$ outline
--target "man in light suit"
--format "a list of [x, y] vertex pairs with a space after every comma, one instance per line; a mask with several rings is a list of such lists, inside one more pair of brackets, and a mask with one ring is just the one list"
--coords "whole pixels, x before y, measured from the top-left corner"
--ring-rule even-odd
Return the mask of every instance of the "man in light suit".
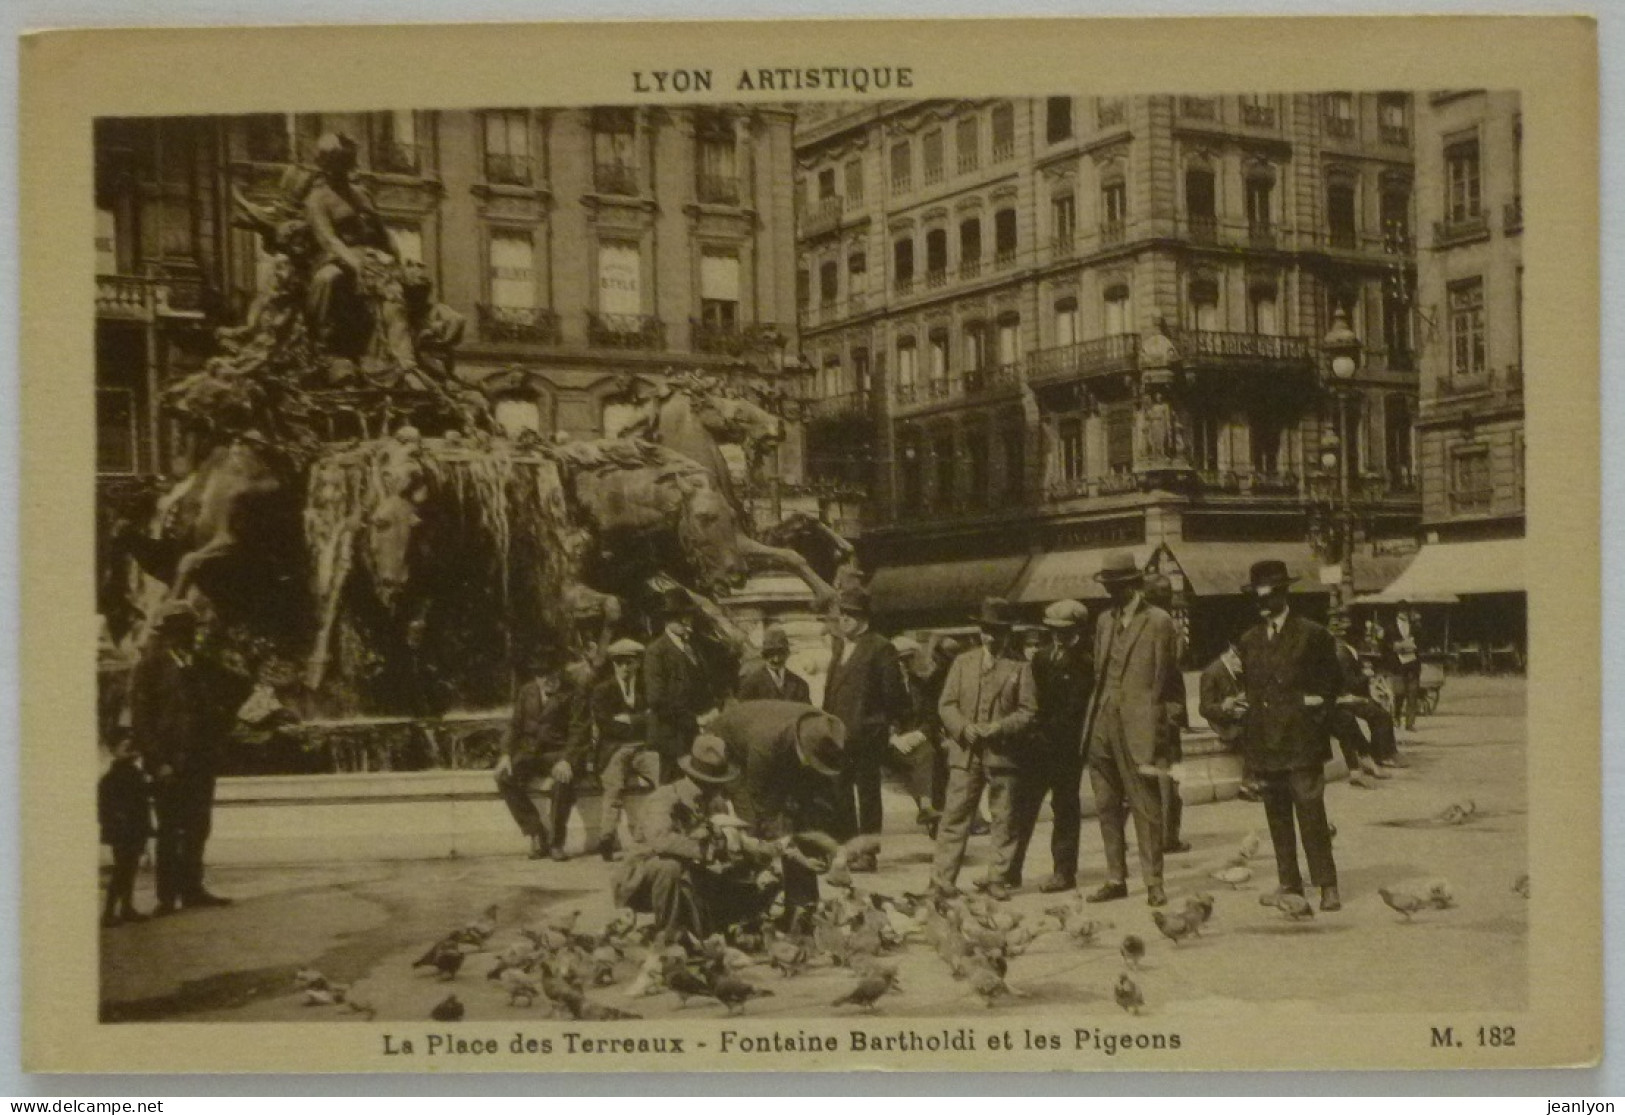
[[978, 620], [982, 644], [957, 656], [950, 668], [938, 706], [948, 758], [949, 780], [933, 861], [931, 889], [940, 896], [954, 893], [969, 833], [984, 788], [988, 789], [992, 826], [993, 859], [984, 888], [990, 897], [1002, 901], [1010, 898], [1021, 838], [1014, 806], [1020, 745], [1032, 743], [1028, 734], [1038, 712], [1037, 692], [1030, 666], [1011, 641], [1012, 622], [1004, 600], [984, 600]]
[[678, 760], [687, 755], [702, 723], [713, 715], [720, 701], [695, 644], [693, 620], [696, 608], [686, 589], [674, 586], [661, 596], [662, 634], [647, 645], [642, 662], [644, 697], [647, 703], [647, 742], [660, 756], [662, 782], [674, 780], [682, 775]]
[[1249, 767], [1258, 776], [1276, 859], [1280, 889], [1259, 899], [1266, 905], [1277, 903], [1284, 893], [1303, 895], [1294, 819], [1301, 834], [1312, 883], [1321, 890], [1321, 910], [1341, 910], [1330, 830], [1324, 803], [1324, 765], [1330, 758], [1330, 716], [1343, 686], [1333, 637], [1324, 626], [1295, 614], [1289, 606], [1288, 587], [1294, 581], [1281, 560], [1255, 562], [1243, 590], [1256, 599], [1261, 621], [1238, 641], [1247, 698], [1244, 743]]
[[1163, 880], [1164, 830], [1160, 773], [1168, 759], [1169, 729], [1183, 712], [1182, 685], [1178, 676], [1178, 629], [1169, 613], [1143, 599], [1144, 576], [1131, 552], [1107, 554], [1098, 576], [1113, 604], [1098, 617], [1094, 637], [1095, 685], [1081, 735], [1101, 829], [1109, 878], [1087, 898], [1095, 903], [1128, 897], [1124, 803], [1132, 815], [1148, 906], [1163, 906], [1167, 901]]
[[781, 627], [770, 627], [763, 634], [760, 663], [744, 672], [736, 692], [738, 700], [783, 700], [804, 703], [810, 703], [810, 689], [807, 681], [786, 667], [791, 647], [786, 633]]

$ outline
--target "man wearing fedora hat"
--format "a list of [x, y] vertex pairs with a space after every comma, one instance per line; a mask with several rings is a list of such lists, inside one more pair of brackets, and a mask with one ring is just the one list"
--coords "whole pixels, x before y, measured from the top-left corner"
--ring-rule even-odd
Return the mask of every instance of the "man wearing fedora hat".
[[606, 859], [612, 859], [619, 843], [618, 832], [627, 785], [635, 775], [653, 786], [660, 781], [660, 756], [647, 746], [647, 714], [639, 668], [645, 647], [634, 639], [622, 638], [612, 643], [605, 651], [611, 665], [611, 676], [598, 682], [591, 690], [590, 705], [592, 725], [597, 744], [598, 768], [602, 792], [600, 833], [596, 850]]
[[984, 600], [976, 620], [981, 630], [981, 644], [957, 656], [945, 681], [938, 708], [948, 754], [949, 780], [932, 865], [932, 889], [940, 894], [954, 893], [971, 826], [984, 789], [988, 791], [993, 854], [984, 886], [989, 896], [1004, 901], [1018, 883], [1020, 838], [1013, 807], [1021, 758], [1019, 751], [1037, 714], [1037, 699], [1032, 670], [1012, 640], [1013, 622], [1006, 601], [991, 598]]
[[760, 866], [771, 859], [771, 849], [746, 836], [731, 822], [729, 791], [742, 772], [730, 758], [723, 739], [702, 733], [678, 760], [679, 778], [656, 789], [647, 800], [641, 841], [611, 884], [616, 905], [653, 916], [658, 940], [670, 942], [686, 931], [702, 939], [737, 922], [760, 915], [777, 895], [777, 887], [763, 888], [755, 882]]
[[1030, 663], [1038, 706], [1032, 736], [1032, 754], [1018, 778], [1014, 807], [1018, 844], [1015, 865], [1017, 876], [1046, 794], [1051, 797], [1053, 816], [1051, 847], [1053, 872], [1038, 888], [1047, 893], [1070, 890], [1076, 886], [1081, 830], [1080, 790], [1083, 767], [1079, 738], [1093, 683], [1093, 668], [1081, 633], [1088, 619], [1088, 609], [1077, 600], [1059, 600], [1046, 607], [1041, 621], [1048, 634], [1048, 642]]
[[1326, 628], [1294, 612], [1287, 597], [1292, 578], [1282, 560], [1254, 562], [1243, 591], [1255, 599], [1262, 620], [1237, 641], [1247, 699], [1244, 738], [1248, 767], [1259, 780], [1276, 860], [1279, 890], [1260, 899], [1266, 904], [1277, 902], [1282, 894], [1304, 894], [1297, 852], [1299, 830], [1313, 885], [1320, 887], [1322, 911], [1337, 911], [1341, 906], [1329, 824], [1324, 803], [1324, 764], [1330, 759], [1329, 718], [1343, 685], [1333, 637]]
[[1113, 605], [1098, 617], [1094, 634], [1094, 686], [1081, 735], [1102, 834], [1108, 879], [1087, 898], [1092, 902], [1122, 899], [1128, 895], [1124, 803], [1134, 822], [1137, 849], [1149, 906], [1167, 904], [1163, 880], [1164, 834], [1160, 771], [1166, 768], [1170, 730], [1183, 710], [1183, 691], [1178, 676], [1178, 627], [1168, 612], [1143, 598], [1144, 575], [1131, 552], [1108, 553], [1097, 575]]
[[739, 700], [786, 700], [810, 703], [810, 689], [806, 680], [786, 667], [791, 650], [788, 636], [782, 627], [770, 626], [763, 632], [761, 650], [761, 662], [743, 672], [735, 694]]
[[704, 717], [708, 717], [721, 703], [695, 643], [694, 618], [697, 608], [687, 590], [675, 585], [662, 593], [659, 609], [663, 632], [648, 645], [641, 664], [648, 715], [648, 745], [660, 755], [662, 780], [669, 781], [678, 776], [678, 759], [687, 753]]
[[[575, 802], [575, 784], [583, 766], [582, 733], [573, 731], [578, 696], [566, 676], [566, 663], [562, 652], [541, 647], [526, 657], [527, 677], [516, 693], [511, 721], [495, 771], [497, 788], [515, 821], [530, 843], [530, 858], [567, 859], [564, 847], [568, 819]], [[544, 821], [530, 795], [531, 785], [539, 780], [547, 782], [548, 816]]]
[[[870, 628], [870, 600], [866, 590], [855, 586], [842, 593], [837, 600], [836, 637], [823, 697], [823, 708], [841, 720], [846, 728], [846, 767], [841, 799], [844, 816], [838, 836], [845, 839], [857, 834], [879, 834], [882, 830], [881, 775], [884, 766], [901, 766], [911, 781], [910, 789], [917, 806], [929, 797], [929, 781], [922, 781], [916, 764], [889, 746], [893, 735], [906, 728], [911, 712], [895, 648], [890, 641]], [[852, 864], [853, 870], [874, 870], [872, 857], [858, 857]]]

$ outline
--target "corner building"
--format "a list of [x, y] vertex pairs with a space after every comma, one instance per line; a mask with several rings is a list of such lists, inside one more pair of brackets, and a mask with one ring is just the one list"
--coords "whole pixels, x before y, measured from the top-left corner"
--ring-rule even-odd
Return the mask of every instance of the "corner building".
[[[1033, 612], [1055, 598], [1100, 596], [1093, 577], [1105, 552], [1126, 547], [1173, 580], [1196, 660], [1206, 660], [1251, 617], [1239, 589], [1253, 560], [1282, 557], [1317, 598], [1347, 479], [1356, 590], [1380, 590], [1407, 561], [1420, 511], [1412, 433], [1418, 395], [1414, 332], [1414, 98], [1398, 92], [906, 102], [801, 106], [796, 134], [800, 321], [804, 355], [814, 369], [807, 463], [814, 480], [867, 480], [872, 487], [860, 541], [878, 609], [890, 627], [959, 624], [981, 595], [1004, 594]], [[1358, 371], [1336, 401], [1321, 341], [1340, 312], [1362, 344]]]

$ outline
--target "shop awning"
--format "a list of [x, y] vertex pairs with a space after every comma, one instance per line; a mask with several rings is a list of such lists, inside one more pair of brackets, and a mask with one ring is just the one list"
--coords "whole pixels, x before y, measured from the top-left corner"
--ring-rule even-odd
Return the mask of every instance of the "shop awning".
[[1013, 586], [1028, 562], [1027, 554], [949, 562], [927, 563], [879, 568], [869, 584], [872, 608], [878, 614], [958, 612], [967, 615], [974, 614], [982, 598], [992, 596], [1009, 597]]
[[1201, 597], [1239, 595], [1255, 562], [1274, 559], [1284, 562], [1290, 574], [1300, 579], [1291, 588], [1292, 592], [1324, 593], [1330, 590], [1320, 582], [1320, 563], [1306, 543], [1236, 542], [1186, 542], [1169, 544], [1169, 548], [1184, 575], [1191, 592]]
[[1415, 553], [1395, 555], [1375, 555], [1365, 552], [1356, 554], [1354, 569], [1355, 591], [1357, 595], [1380, 593], [1402, 575], [1416, 557]]
[[[1121, 551], [1123, 546], [1109, 546], [1095, 549], [1054, 551], [1035, 556], [1029, 563], [1025, 572], [1009, 595], [1016, 603], [1031, 604], [1047, 603], [1063, 599], [1104, 599], [1107, 593], [1095, 578], [1107, 554]], [[1155, 547], [1143, 546], [1131, 548], [1138, 564], [1143, 568]]]
[[1519, 592], [1525, 590], [1522, 539], [1499, 539], [1424, 545], [1404, 572], [1381, 592], [1360, 599], [1373, 603], [1445, 603], [1466, 595]]

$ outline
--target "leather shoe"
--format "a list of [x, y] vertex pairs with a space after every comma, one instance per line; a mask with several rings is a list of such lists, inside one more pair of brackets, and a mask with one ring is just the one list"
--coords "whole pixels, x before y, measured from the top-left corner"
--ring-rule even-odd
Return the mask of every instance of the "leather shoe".
[[548, 856], [555, 862], [566, 862], [570, 857], [562, 846], [555, 846], [550, 849]]
[[1005, 903], [1011, 899], [1013, 892], [1009, 885], [1001, 881], [996, 880], [990, 882], [985, 886], [984, 893], [993, 900]]
[[1335, 912], [1343, 909], [1337, 886], [1326, 886], [1321, 889], [1320, 909], [1324, 912]]
[[619, 847], [619, 842], [614, 834], [605, 834], [597, 843], [594, 850], [607, 862], [613, 862]]
[[1192, 850], [1192, 846], [1189, 842], [1182, 840], [1178, 840], [1167, 844], [1164, 850], [1164, 854], [1178, 854], [1187, 853]]
[[232, 900], [205, 891], [201, 891], [196, 894], [190, 896], [183, 900], [183, 905], [189, 908], [218, 908], [232, 905]]
[[1086, 902], [1097, 903], [1125, 899], [1128, 895], [1128, 888], [1125, 882], [1107, 882], [1086, 896]]
[[1076, 881], [1074, 877], [1065, 875], [1053, 874], [1044, 880], [1038, 888], [1041, 893], [1054, 893], [1072, 890], [1076, 888]]
[[1410, 763], [1397, 755], [1392, 757], [1378, 761], [1378, 766], [1386, 768], [1401, 769], [1408, 768]]
[[158, 918], [174, 915], [178, 910], [177, 904], [172, 900], [166, 900], [158, 903], [152, 912], [152, 916]]
[[1166, 906], [1168, 901], [1164, 887], [1159, 884], [1148, 885], [1147, 894], [1147, 906], [1158, 907]]
[[1293, 888], [1281, 887], [1272, 892], [1260, 895], [1258, 901], [1261, 906], [1277, 906], [1282, 896], [1289, 894], [1295, 894], [1302, 898], [1302, 891]]

